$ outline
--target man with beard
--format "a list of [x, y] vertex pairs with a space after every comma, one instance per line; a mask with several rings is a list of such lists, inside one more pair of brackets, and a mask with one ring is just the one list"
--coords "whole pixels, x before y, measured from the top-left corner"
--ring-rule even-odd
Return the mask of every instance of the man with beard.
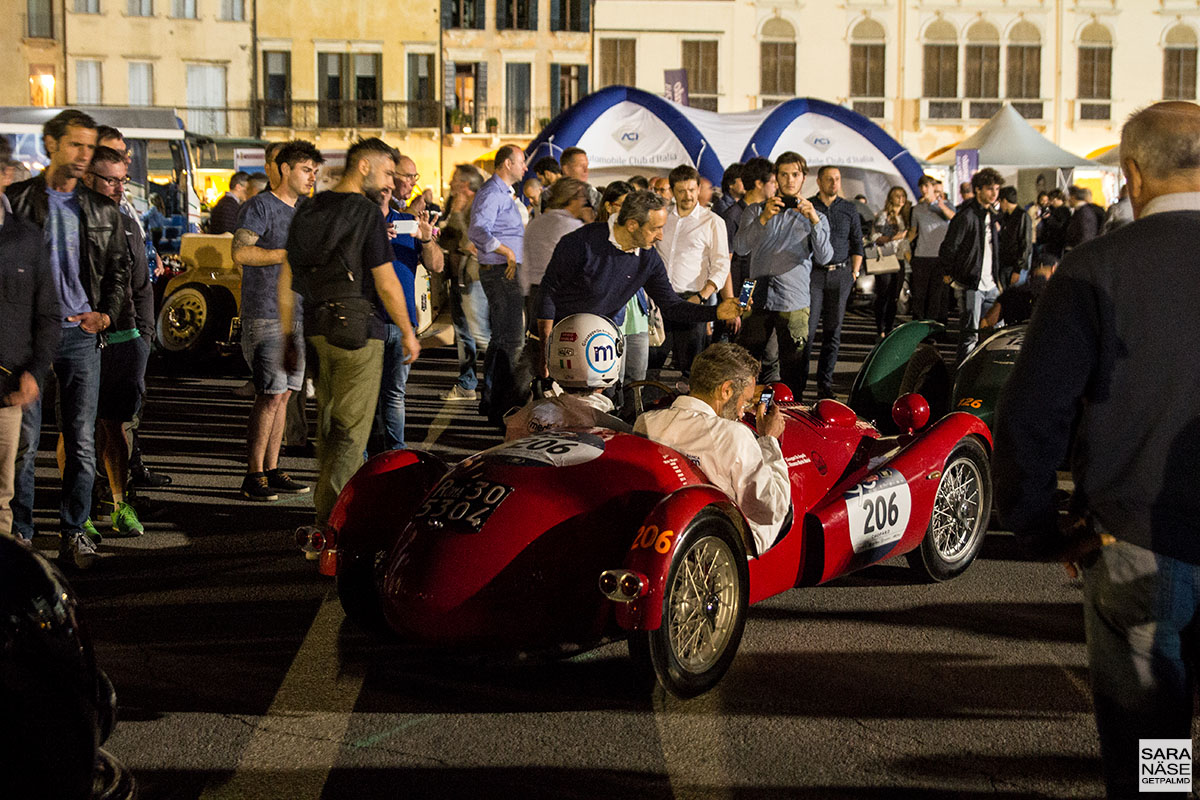
[[[385, 323], [373, 313], [377, 299], [400, 330], [406, 363], [414, 362], [421, 349], [410, 323], [404, 291], [395, 271], [384, 216], [380, 213], [384, 188], [395, 187], [395, 151], [379, 138], [359, 139], [347, 152], [344, 174], [334, 189], [316, 195], [298, 208], [290, 229], [278, 287], [278, 301], [282, 328], [290, 330], [293, 320], [293, 273], [297, 292], [303, 300], [304, 334], [318, 357], [317, 392], [317, 457], [319, 474], [314, 494], [317, 527], [326, 525], [337, 496], [362, 463], [379, 393], [383, 364]], [[284, 365], [294, 367], [300, 356], [296, 339], [288, 338]]]
[[323, 157], [313, 144], [299, 140], [284, 145], [275, 158], [281, 181], [270, 191], [261, 193], [242, 205], [232, 246], [232, 259], [242, 266], [241, 310], [241, 347], [254, 384], [255, 398], [248, 424], [248, 468], [241, 487], [242, 497], [254, 501], [276, 501], [279, 492], [294, 494], [307, 493], [310, 488], [294, 480], [279, 468], [278, 461], [283, 439], [289, 396], [303, 390], [304, 361], [302, 356], [292, 370], [285, 369], [283, 361], [285, 342], [294, 342], [303, 356], [303, 328], [298, 324], [282, 327], [277, 288], [290, 226], [297, 208], [312, 190]]
[[751, 525], [757, 555], [762, 555], [776, 542], [791, 505], [788, 470], [778, 441], [786, 426], [778, 407], [759, 402], [755, 408], [755, 431], [741, 422], [744, 411], [754, 396], [760, 364], [744, 347], [730, 343], [715, 343], [704, 350], [691, 365], [690, 394], [677, 398], [669, 408], [644, 413], [636, 421], [634, 432], [674, 448], [698, 465], [711, 482], [736, 502]]

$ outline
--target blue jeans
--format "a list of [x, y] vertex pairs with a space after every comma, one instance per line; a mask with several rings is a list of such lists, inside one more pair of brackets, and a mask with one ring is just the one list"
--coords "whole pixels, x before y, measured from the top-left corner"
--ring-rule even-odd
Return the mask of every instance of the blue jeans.
[[960, 364], [974, 348], [979, 340], [978, 328], [981, 320], [999, 296], [999, 288], [994, 288], [987, 291], [981, 291], [977, 289], [957, 290], [960, 316], [960, 337], [957, 355]]
[[[1109, 798], [1138, 797], [1138, 750], [1140, 738], [1170, 738], [1190, 740], [1196, 669], [1200, 650], [1195, 623], [1200, 605], [1200, 566], [1180, 561], [1123, 541], [1101, 548], [1098, 559], [1084, 569], [1084, 615], [1091, 683], [1106, 786]], [[1164, 793], [1145, 796], [1165, 797], [1186, 795]]]
[[466, 390], [475, 390], [478, 384], [475, 368], [478, 350], [486, 350], [490, 340], [487, 299], [482, 284], [477, 280], [470, 280], [463, 287], [451, 286], [449, 293], [452, 319], [454, 327], [458, 357], [459, 375], [456, 381], [457, 385]]
[[397, 325], [388, 322], [384, 343], [382, 375], [374, 425], [375, 431], [382, 434], [385, 449], [392, 450], [405, 448], [405, 405], [406, 385], [412, 365], [405, 363], [401, 332]]
[[818, 360], [816, 378], [818, 394], [824, 396], [833, 396], [833, 378], [840, 348], [842, 325], [847, 304], [854, 283], [852, 269], [847, 265], [831, 271], [814, 266], [810, 277], [810, 309], [808, 337], [803, 354], [804, 372], [799, 387], [791, 386], [797, 398], [802, 395], [806, 387], [811, 353], [818, 326], [822, 327], [822, 337]]
[[[95, 431], [101, 370], [101, 352], [97, 345], [97, 335], [84, 332], [79, 326], [62, 329], [62, 339], [53, 366], [58, 385], [58, 400], [61, 413], [59, 422], [64, 441], [66, 456], [60, 512], [60, 532], [65, 533], [79, 532], [90, 515], [93, 485], [96, 468]], [[28, 540], [34, 536], [33, 517], [36, 460], [40, 442], [42, 403], [41, 399], [23, 410], [15, 490], [12, 503], [14, 532]]]
[[480, 265], [480, 282], [487, 297], [491, 338], [486, 352], [484, 366], [484, 383], [480, 406], [481, 412], [497, 420], [512, 407], [519, 404], [524, 387], [518, 387], [516, 377], [518, 360], [524, 344], [524, 301], [520, 285], [516, 278], [510, 279], [505, 277], [506, 266], [501, 265]]

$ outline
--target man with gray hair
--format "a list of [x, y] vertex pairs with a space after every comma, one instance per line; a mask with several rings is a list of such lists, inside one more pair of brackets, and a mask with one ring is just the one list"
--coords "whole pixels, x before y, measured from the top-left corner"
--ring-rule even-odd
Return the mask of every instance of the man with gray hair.
[[[1200, 283], [1196, 279], [1196, 254], [1200, 249], [1200, 106], [1186, 102], [1160, 102], [1132, 115], [1122, 131], [1120, 157], [1136, 221], [1070, 251], [1042, 294], [1011, 377], [1002, 392], [996, 414], [994, 471], [997, 503], [1003, 523], [1045, 559], [1065, 561], [1072, 576], [1082, 569], [1084, 616], [1093, 698], [1108, 797], [1130, 797], [1138, 795], [1140, 739], [1178, 739], [1190, 750], [1196, 666], [1200, 575], [1200, 395], [1196, 391], [1200, 350], [1185, 341], [1200, 306]], [[1070, 514], [1058, 514], [1055, 503], [1056, 470], [1070, 452], [1076, 493]]]
[[683, 323], [697, 323], [733, 319], [741, 310], [735, 298], [728, 298], [715, 307], [686, 302], [673, 290], [662, 259], [653, 245], [661, 239], [667, 215], [664, 201], [651, 191], [637, 191], [627, 195], [618, 213], [607, 221], [589, 224], [562, 237], [554, 251], [540, 287], [538, 331], [541, 344], [534, 364], [540, 378], [549, 376], [545, 359], [553, 322], [575, 313], [592, 313], [606, 316], [620, 327], [624, 323], [626, 305], [641, 287], [659, 306], [665, 319]]
[[708, 479], [736, 502], [750, 524], [757, 556], [766, 552], [783, 533], [791, 502], [788, 470], [778, 441], [786, 426], [778, 406], [758, 402], [754, 404], [755, 431], [740, 422], [754, 396], [760, 364], [744, 347], [730, 343], [715, 343], [699, 354], [691, 364], [690, 394], [676, 398], [670, 408], [647, 412], [636, 419], [635, 432], [675, 449], [698, 465]]

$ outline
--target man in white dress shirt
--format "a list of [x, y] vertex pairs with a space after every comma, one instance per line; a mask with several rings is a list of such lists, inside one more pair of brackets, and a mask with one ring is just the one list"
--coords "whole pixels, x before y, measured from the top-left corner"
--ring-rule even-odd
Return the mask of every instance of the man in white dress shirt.
[[[699, 202], [699, 175], [694, 167], [683, 165], [672, 170], [668, 178], [675, 204], [669, 211], [661, 240], [656, 246], [665, 264], [672, 287], [679, 295], [690, 302], [705, 304], [724, 286], [730, 267], [729, 243], [724, 220]], [[687, 379], [692, 361], [705, 346], [707, 337], [707, 323], [666, 323], [667, 338], [662, 347], [664, 352], [673, 353], [675, 366]]]
[[669, 408], [645, 413], [637, 419], [634, 432], [671, 447], [694, 462], [714, 485], [735, 501], [751, 525], [757, 557], [767, 551], [782, 534], [781, 527], [788, 516], [791, 500], [788, 470], [778, 441], [786, 426], [778, 407], [759, 404], [756, 410], [757, 433], [739, 420], [754, 394], [760, 365], [744, 347], [730, 343], [716, 343], [705, 349], [692, 363], [690, 395], [678, 397]]

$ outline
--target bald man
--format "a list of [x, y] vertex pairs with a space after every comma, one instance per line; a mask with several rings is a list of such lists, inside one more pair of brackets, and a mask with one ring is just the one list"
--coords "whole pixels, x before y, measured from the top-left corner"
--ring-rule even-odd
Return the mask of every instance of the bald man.
[[[1004, 523], [1039, 555], [1066, 562], [1072, 576], [1082, 569], [1086, 639], [1104, 775], [1109, 798], [1139, 796], [1139, 739], [1181, 739], [1190, 751], [1197, 648], [1196, 620], [1200, 605], [1200, 394], [1196, 390], [1200, 353], [1190, 336], [1200, 304], [1195, 255], [1200, 251], [1200, 106], [1184, 102], [1158, 103], [1132, 115], [1123, 128], [1119, 155], [1136, 221], [1070, 251], [1042, 295], [1012, 375], [1001, 396], [996, 415], [994, 473], [998, 506]], [[1060, 516], [1055, 506], [1056, 470], [1066, 457], [1071, 440], [1076, 513]]]

